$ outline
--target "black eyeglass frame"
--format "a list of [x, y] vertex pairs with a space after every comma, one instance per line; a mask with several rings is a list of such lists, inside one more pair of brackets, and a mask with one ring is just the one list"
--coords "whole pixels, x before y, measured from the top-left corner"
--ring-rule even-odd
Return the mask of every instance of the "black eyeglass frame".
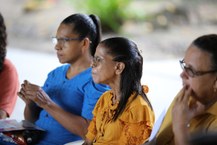
[[217, 69], [206, 71], [196, 71], [189, 67], [187, 67], [185, 61], [184, 63], [184, 58], [183, 60], [179, 60], [180, 65], [182, 69], [183, 70], [191, 77], [200, 76], [211, 73], [213, 73], [217, 72]]

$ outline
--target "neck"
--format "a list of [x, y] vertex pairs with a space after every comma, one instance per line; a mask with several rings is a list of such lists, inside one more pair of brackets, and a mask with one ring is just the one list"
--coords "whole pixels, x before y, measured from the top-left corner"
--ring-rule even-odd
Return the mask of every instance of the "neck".
[[117, 101], [119, 101], [121, 99], [120, 86], [120, 76], [115, 76], [113, 79], [114, 81], [108, 84], [110, 86], [112, 93], [114, 97], [112, 98], [115, 99]]
[[215, 103], [216, 103], [217, 99], [217, 98], [215, 98], [213, 99], [205, 104], [204, 104], [206, 109], [207, 109]]
[[67, 78], [69, 79], [80, 73], [90, 67], [91, 61], [90, 57], [88, 58], [82, 57], [84, 58], [81, 58], [75, 62], [70, 64], [70, 67], [67, 72]]
[[115, 104], [120, 101], [121, 97], [121, 94], [119, 89], [112, 89], [113, 98], [112, 99], [113, 104]]

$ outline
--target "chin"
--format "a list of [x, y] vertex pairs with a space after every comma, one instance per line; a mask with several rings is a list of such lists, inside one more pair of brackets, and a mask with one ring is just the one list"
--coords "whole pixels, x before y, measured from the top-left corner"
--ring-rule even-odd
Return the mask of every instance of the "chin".
[[58, 59], [61, 64], [62, 62], [62, 61], [59, 57]]
[[196, 95], [194, 93], [191, 97], [196, 101], [197, 101], [203, 104], [204, 106], [206, 104], [203, 99], [202, 99]]
[[59, 62], [62, 64], [66, 63], [66, 62], [60, 59], [59, 58]]
[[94, 83], [99, 83], [99, 82], [94, 76], [93, 79]]

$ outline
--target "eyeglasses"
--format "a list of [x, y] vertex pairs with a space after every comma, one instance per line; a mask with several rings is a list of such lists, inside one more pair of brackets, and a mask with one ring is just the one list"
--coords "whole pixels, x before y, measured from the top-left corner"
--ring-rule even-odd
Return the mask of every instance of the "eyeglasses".
[[96, 66], [104, 59], [98, 56], [94, 56], [92, 59], [92, 67]]
[[92, 59], [93, 63], [99, 63], [104, 59], [98, 56], [94, 56]]
[[180, 61], [180, 65], [182, 69], [186, 72], [188, 76], [192, 77], [205, 75], [205, 74], [217, 72], [217, 69], [213, 70], [205, 71], [197, 71], [190, 67], [188, 67], [184, 61], [185, 60], [180, 60], [179, 63]]
[[52, 37], [52, 43], [56, 45], [58, 43], [65, 44], [66, 42], [78, 40], [83, 40], [80, 38], [67, 38], [61, 37], [63, 38]]

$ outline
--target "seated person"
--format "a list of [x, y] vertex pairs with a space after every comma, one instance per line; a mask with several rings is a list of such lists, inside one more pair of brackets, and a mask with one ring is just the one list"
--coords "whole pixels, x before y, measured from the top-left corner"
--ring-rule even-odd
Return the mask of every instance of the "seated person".
[[190, 145], [189, 140], [192, 134], [198, 133], [205, 134], [217, 130], [217, 65], [217, 34], [210, 34], [201, 36], [194, 40], [186, 51], [185, 56], [180, 62], [181, 67], [183, 70], [180, 76], [182, 77], [183, 87], [175, 98], [171, 105], [166, 114], [159, 130], [154, 139], [146, 144], [153, 145]]
[[96, 47], [100, 41], [101, 35], [101, 30], [98, 17], [94, 15], [76, 14], [72, 14], [63, 20], [57, 29], [56, 36], [52, 38], [55, 43], [55, 49], [59, 60], [63, 65], [55, 69], [48, 74], [48, 77], [42, 88], [25, 80], [18, 95], [25, 101], [26, 105], [24, 115], [25, 115], [25, 119], [34, 123], [38, 126], [47, 131], [40, 140], [38, 144], [41, 145], [62, 145], [68, 142], [79, 140], [85, 137], [89, 123], [92, 118], [92, 111], [98, 99], [104, 91], [108, 90], [109, 86], [94, 83], [91, 74], [91, 68], [90, 66], [93, 55], [95, 53]]
[[151, 104], [146, 95], [147, 91], [147, 87], [142, 87], [141, 82], [142, 73], [143, 67], [143, 58], [140, 53], [135, 43], [125, 38], [121, 37], [113, 37], [115, 38], [110, 38], [103, 41], [99, 44], [96, 50], [92, 64], [92, 73], [93, 79], [95, 83], [101, 83], [109, 85], [111, 88], [111, 90], [106, 92], [101, 96], [96, 105], [93, 112], [94, 117], [89, 126], [85, 141], [82, 145], [87, 145], [96, 144], [94, 145], [102, 144], [111, 145], [109, 144], [122, 145], [138, 145], [143, 143], [149, 138], [154, 122], [154, 113]]
[[6, 58], [6, 53], [7, 37], [6, 28], [3, 17], [0, 12], [0, 86], [1, 84], [0, 93], [0, 119], [4, 119], [8, 117], [12, 114], [12, 112], [14, 109], [18, 96], [17, 97], [17, 92], [19, 88], [19, 81], [17, 71], [15, 67], [10, 60]]

